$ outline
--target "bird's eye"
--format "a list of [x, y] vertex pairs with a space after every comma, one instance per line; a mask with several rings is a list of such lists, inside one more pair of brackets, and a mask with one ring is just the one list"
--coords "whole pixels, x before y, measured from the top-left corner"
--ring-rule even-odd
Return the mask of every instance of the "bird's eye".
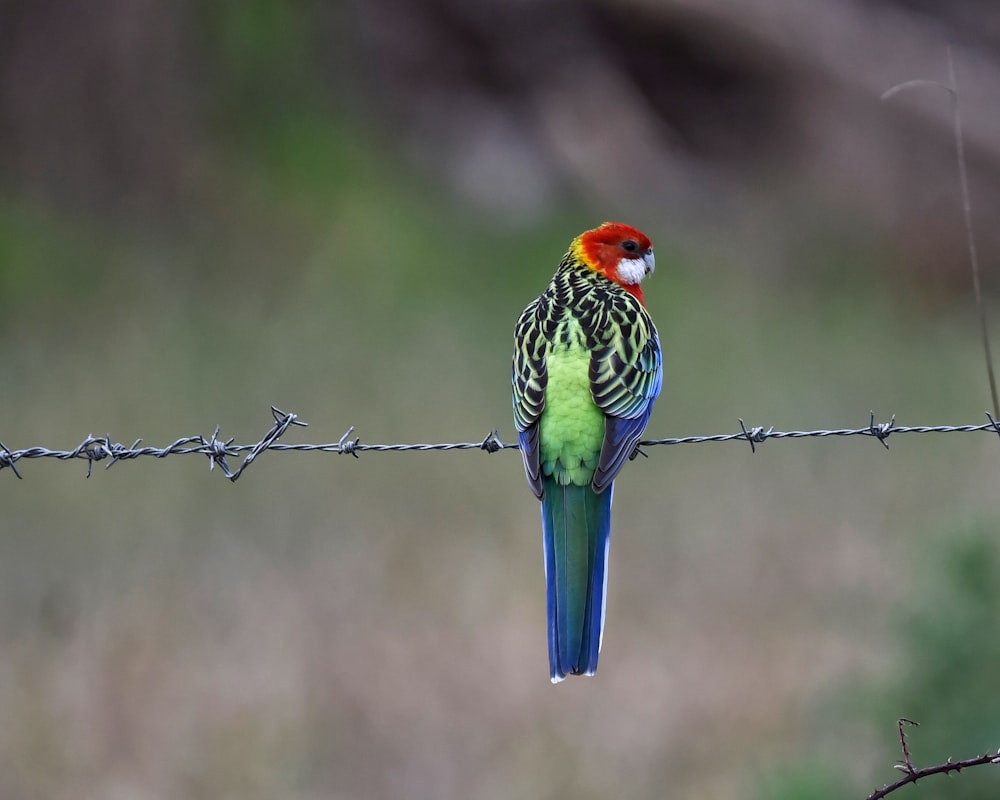
[[621, 246], [624, 251], [628, 253], [637, 253], [639, 250], [639, 246], [637, 242], [633, 240], [626, 240], [622, 242]]

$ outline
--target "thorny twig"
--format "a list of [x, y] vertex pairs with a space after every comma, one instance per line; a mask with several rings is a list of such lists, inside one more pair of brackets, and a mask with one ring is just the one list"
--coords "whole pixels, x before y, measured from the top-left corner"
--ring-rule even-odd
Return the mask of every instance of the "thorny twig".
[[901, 750], [904, 758], [893, 767], [905, 773], [904, 777], [895, 782], [874, 791], [865, 800], [880, 800], [904, 786], [915, 783], [920, 779], [934, 775], [943, 774], [958, 773], [964, 769], [976, 766], [991, 764], [1000, 764], [1000, 749], [995, 753], [989, 753], [959, 761], [955, 761], [949, 758], [945, 763], [929, 767], [919, 768], [914, 767], [908, 746], [904, 728], [905, 724], [915, 726], [919, 724], [906, 718], [901, 718], [897, 721]]

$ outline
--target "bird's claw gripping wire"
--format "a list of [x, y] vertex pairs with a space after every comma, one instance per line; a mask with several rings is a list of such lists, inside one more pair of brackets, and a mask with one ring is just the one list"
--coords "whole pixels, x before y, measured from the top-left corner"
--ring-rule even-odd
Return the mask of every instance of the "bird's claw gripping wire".
[[640, 455], [645, 458], [649, 457], [645, 451], [641, 449], [642, 442], [638, 442], [633, 449], [627, 460], [631, 461], [635, 460]]

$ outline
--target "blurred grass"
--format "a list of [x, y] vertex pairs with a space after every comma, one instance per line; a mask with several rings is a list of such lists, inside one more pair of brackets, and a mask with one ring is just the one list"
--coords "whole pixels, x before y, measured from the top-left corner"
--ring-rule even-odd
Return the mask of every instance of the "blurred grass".
[[[85, 481], [83, 465], [22, 461], [23, 482], [0, 473], [5, 522], [0, 552], [0, 797], [148, 796], [153, 797], [741, 797], [755, 792], [754, 776], [823, 729], [836, 743], [843, 731], [814, 713], [832, 688], [860, 697], [899, 668], [895, 609], [937, 571], [942, 544], [963, 520], [996, 518], [995, 440], [972, 434], [890, 440], [891, 452], [864, 440], [765, 443], [755, 456], [741, 444], [659, 448], [628, 468], [618, 487], [608, 629], [600, 676], [552, 688], [547, 679], [538, 513], [515, 454], [268, 455], [233, 486], [191, 458], [125, 463]], [[0, 206], [0, 357], [4, 366], [4, 443], [72, 447], [88, 432], [160, 444], [222, 424], [222, 435], [255, 441], [268, 426], [272, 402], [312, 423], [294, 434], [308, 441], [336, 441], [350, 424], [365, 441], [478, 440], [495, 426], [510, 440], [508, 358], [515, 315], [545, 284], [572, 235], [600, 220], [576, 208], [515, 234], [467, 214], [389, 157], [370, 131], [329, 115], [284, 109], [214, 159], [213, 190], [179, 230], [56, 211], [10, 196]], [[723, 244], [693, 242], [652, 214], [635, 222], [657, 241], [659, 268], [646, 294], [665, 343], [666, 387], [649, 431], [654, 436], [736, 430], [736, 419], [783, 428], [863, 425], [870, 408], [903, 424], [979, 422], [987, 398], [971, 309], [935, 303], [880, 279], [872, 267], [883, 255], [873, 237], [822, 237], [797, 249], [802, 281], [768, 280]], [[917, 683], [926, 701], [996, 661], [933, 625], [917, 635], [940, 657]], [[926, 719], [888, 689], [877, 692], [877, 719], [844, 721], [864, 735], [831, 750], [824, 769], [841, 778], [900, 714]], [[968, 594], [934, 601], [942, 620], [965, 608], [976, 627], [996, 617], [983, 552], [958, 559]], [[812, 797], [805, 770], [782, 778], [766, 796]], [[967, 717], [958, 715], [934, 728], [957, 758]]]
[[[873, 786], [889, 784], [901, 777], [890, 768], [902, 757], [893, 718], [903, 716], [920, 724], [906, 727], [908, 750], [917, 769], [994, 751], [1000, 734], [994, 688], [998, 636], [997, 591], [1000, 563], [996, 540], [997, 522], [992, 518], [942, 528], [942, 535], [910, 559], [917, 578], [910, 593], [898, 603], [892, 619], [893, 643], [899, 653], [891, 670], [867, 683], [845, 683], [817, 697], [802, 741], [784, 763], [760, 779], [757, 796], [769, 798], [830, 798], [867, 795]], [[982, 767], [965, 771], [950, 779], [932, 776], [918, 785], [922, 797], [989, 798], [996, 796], [996, 775]]]

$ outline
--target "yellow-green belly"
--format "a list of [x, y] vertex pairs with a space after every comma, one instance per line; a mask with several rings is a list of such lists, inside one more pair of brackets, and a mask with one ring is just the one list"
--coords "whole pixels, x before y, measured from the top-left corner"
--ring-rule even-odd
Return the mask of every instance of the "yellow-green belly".
[[539, 420], [540, 438], [540, 457], [543, 473], [552, 476], [561, 484], [589, 485], [593, 479], [603, 440], [605, 424], [603, 412], [594, 404], [590, 391], [589, 374], [590, 355], [583, 347], [572, 345], [568, 347], [558, 344], [549, 352], [547, 360], [548, 380], [545, 395], [545, 408]]

